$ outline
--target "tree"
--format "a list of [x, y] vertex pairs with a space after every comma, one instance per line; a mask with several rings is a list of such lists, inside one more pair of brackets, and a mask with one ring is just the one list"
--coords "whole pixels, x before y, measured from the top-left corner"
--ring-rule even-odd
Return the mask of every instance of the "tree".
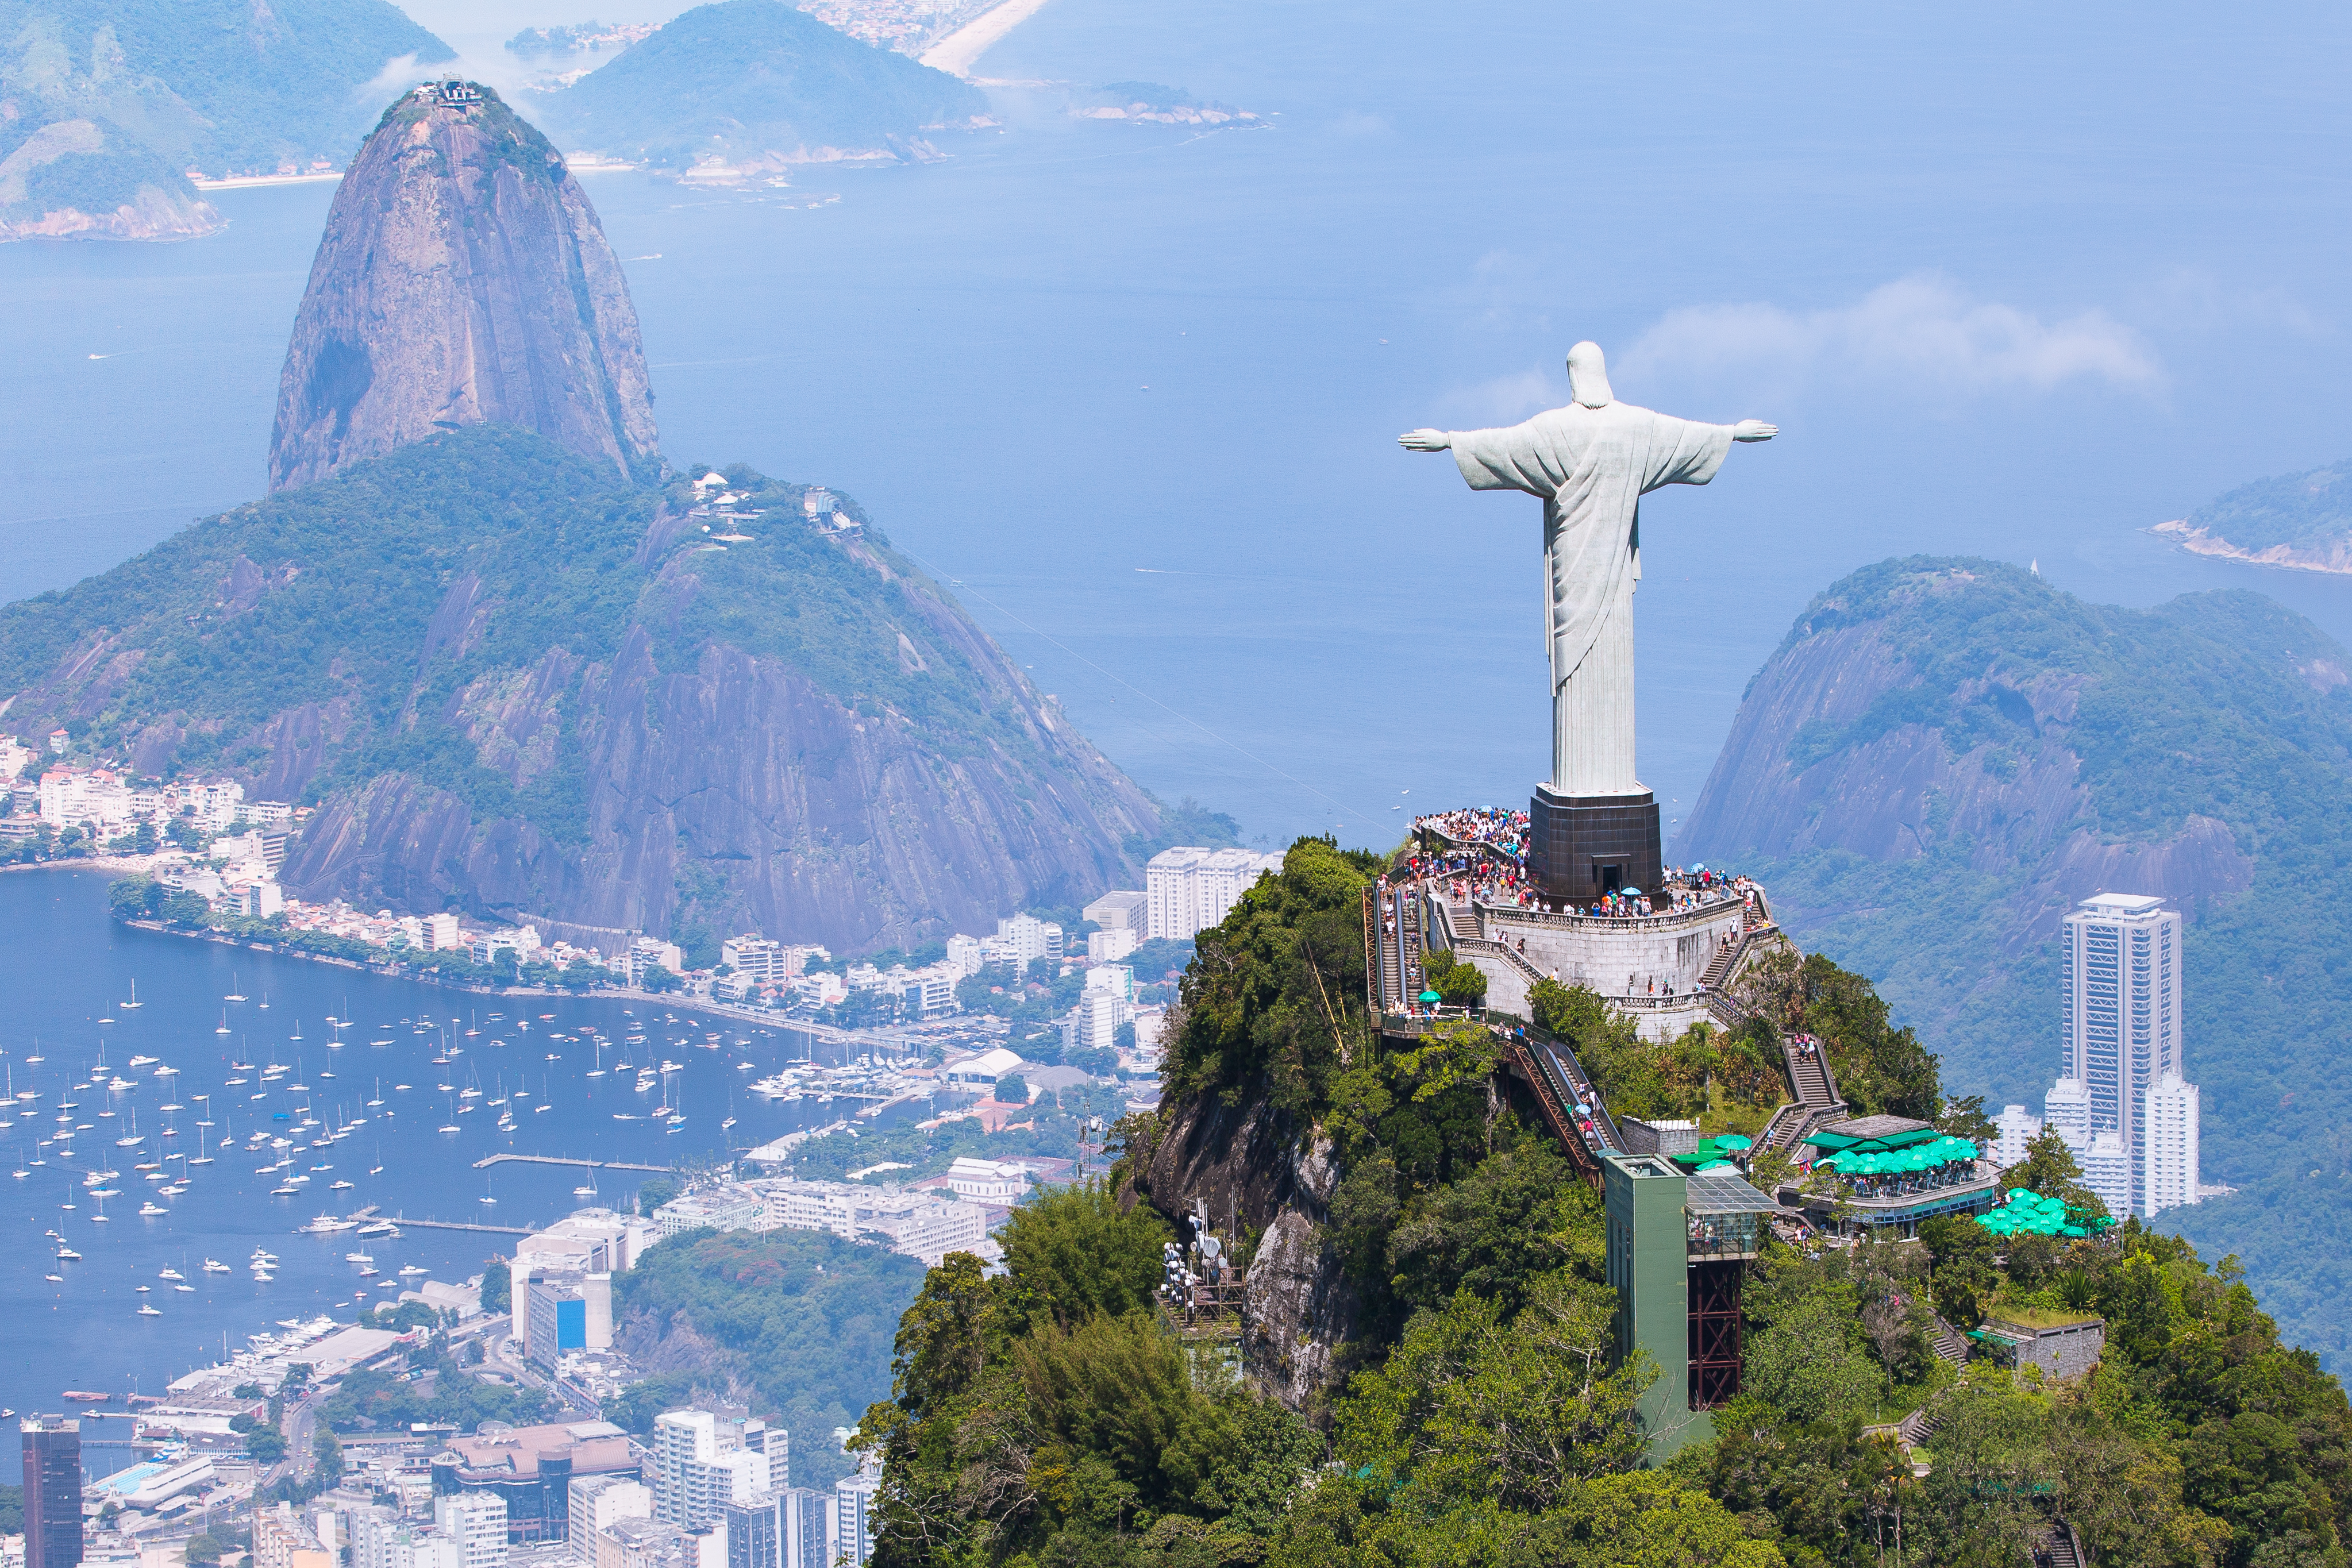
[[1959, 1098], [1948, 1098], [1935, 1121], [1938, 1130], [1949, 1135], [1981, 1144], [1990, 1141], [1998, 1135], [1998, 1128], [1985, 1113], [1984, 1098], [1979, 1094]]
[[1769, 1402], [1794, 1422], [1808, 1423], [1852, 1416], [1865, 1410], [1880, 1391], [1882, 1377], [1870, 1364], [1860, 1338], [1859, 1295], [1842, 1256], [1810, 1259], [1777, 1251], [1748, 1293], [1745, 1310], [1761, 1324], [1748, 1343], [1744, 1358], [1743, 1390]]
[[1568, 1483], [1633, 1468], [1647, 1447], [1634, 1412], [1634, 1401], [1657, 1374], [1645, 1357], [1612, 1369], [1615, 1291], [1563, 1270], [1538, 1281], [1520, 1313], [1506, 1325], [1499, 1304], [1462, 1291], [1439, 1312], [1416, 1314], [1385, 1364], [1357, 1375], [1337, 1413], [1339, 1454], [1346, 1463], [1369, 1467], [1433, 1504], [1453, 1497], [1483, 1497], [1513, 1510], [1539, 1511], [1559, 1500]]
[[288, 1447], [285, 1437], [274, 1427], [258, 1427], [246, 1435], [246, 1450], [253, 1459], [265, 1467], [274, 1465], [284, 1458]]
[[193, 1568], [220, 1563], [223, 1553], [221, 1542], [208, 1533], [198, 1533], [189, 1538], [184, 1549], [184, 1561]]
[[152, 877], [142, 873], [118, 879], [109, 890], [110, 915], [116, 920], [152, 918], [162, 906], [165, 889]]
[[322, 1490], [334, 1486], [341, 1479], [345, 1467], [341, 1445], [335, 1434], [329, 1426], [321, 1424], [313, 1438], [314, 1479]]
[[500, 1256], [486, 1260], [480, 1291], [479, 1306], [484, 1314], [506, 1313], [511, 1307], [511, 1277], [507, 1260]]
[[1015, 1304], [1024, 1316], [1071, 1325], [1096, 1315], [1119, 1316], [1151, 1304], [1161, 1275], [1161, 1244], [1168, 1233], [1162, 1220], [1144, 1205], [1123, 1212], [1106, 1182], [1089, 1180], [1050, 1190], [1015, 1209], [1001, 1235], [1006, 1267], [1017, 1283]]
[[2075, 1214], [2094, 1218], [2106, 1217], [2105, 1206], [2082, 1181], [2082, 1169], [2056, 1127], [2048, 1126], [2028, 1142], [2025, 1159], [2004, 1173], [2007, 1186], [2025, 1187], [2043, 1197], [2060, 1199]]
[[1992, 1233], [1969, 1217], [1948, 1217], [1926, 1220], [1919, 1228], [1919, 1235], [1931, 1258], [1930, 1292], [1942, 1317], [1963, 1331], [1978, 1327], [1999, 1282], [1992, 1262], [1996, 1245]]
[[1018, 1072], [1002, 1074], [997, 1081], [992, 1097], [1003, 1103], [1025, 1105], [1030, 1102], [1031, 1094], [1026, 1080]]

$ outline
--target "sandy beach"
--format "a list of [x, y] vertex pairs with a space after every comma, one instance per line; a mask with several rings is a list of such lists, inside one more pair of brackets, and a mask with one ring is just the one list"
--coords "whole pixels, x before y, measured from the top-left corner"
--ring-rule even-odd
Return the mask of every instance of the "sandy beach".
[[1047, 0], [1008, 0], [939, 41], [920, 57], [921, 64], [967, 78], [982, 56], [1022, 22], [1042, 9]]

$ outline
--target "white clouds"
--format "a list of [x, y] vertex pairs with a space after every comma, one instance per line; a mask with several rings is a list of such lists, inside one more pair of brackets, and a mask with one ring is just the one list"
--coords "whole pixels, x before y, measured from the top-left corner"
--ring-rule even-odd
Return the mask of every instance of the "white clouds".
[[382, 105], [417, 83], [432, 78], [436, 72], [419, 68], [416, 56], [412, 53], [390, 58], [381, 72], [373, 79], [353, 86], [352, 96], [355, 101], [373, 106]]
[[2165, 381], [2158, 359], [2139, 334], [2096, 308], [2049, 322], [2010, 305], [1976, 300], [1944, 277], [1923, 273], [1885, 284], [1852, 306], [1801, 313], [1763, 304], [1694, 307], [1669, 312], [1623, 355], [1627, 375], [1651, 381], [1696, 376], [1787, 385], [1819, 379], [1898, 381], [1947, 392], [2048, 391], [2074, 382], [2102, 382], [2116, 390], [2155, 393]]

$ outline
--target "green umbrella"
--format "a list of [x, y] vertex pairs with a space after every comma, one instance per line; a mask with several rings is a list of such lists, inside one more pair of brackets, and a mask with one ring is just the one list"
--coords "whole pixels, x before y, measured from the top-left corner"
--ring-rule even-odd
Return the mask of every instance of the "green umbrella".
[[1709, 1171], [1736, 1169], [1728, 1161], [1717, 1160], [1699, 1166], [1698, 1171], [1703, 1174]]
[[1424, 1005], [1435, 1005], [1443, 1001], [1441, 994], [1433, 989], [1425, 989], [1420, 996], [1418, 999]]
[[1752, 1147], [1752, 1141], [1746, 1136], [1736, 1134], [1719, 1136], [1717, 1141], [1719, 1146], [1745, 1151]]

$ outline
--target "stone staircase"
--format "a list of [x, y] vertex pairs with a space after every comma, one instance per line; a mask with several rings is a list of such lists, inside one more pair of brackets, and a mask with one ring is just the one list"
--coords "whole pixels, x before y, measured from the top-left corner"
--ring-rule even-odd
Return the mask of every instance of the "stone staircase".
[[1964, 1366], [1969, 1358], [1969, 1349], [1966, 1340], [1948, 1322], [1937, 1314], [1930, 1312], [1933, 1326], [1930, 1334], [1931, 1343], [1938, 1357], [1955, 1366]]
[[2036, 1534], [2032, 1542], [2032, 1552], [2036, 1568], [2087, 1568], [2088, 1558], [2074, 1528], [2063, 1519], [2053, 1519], [2050, 1526]]

